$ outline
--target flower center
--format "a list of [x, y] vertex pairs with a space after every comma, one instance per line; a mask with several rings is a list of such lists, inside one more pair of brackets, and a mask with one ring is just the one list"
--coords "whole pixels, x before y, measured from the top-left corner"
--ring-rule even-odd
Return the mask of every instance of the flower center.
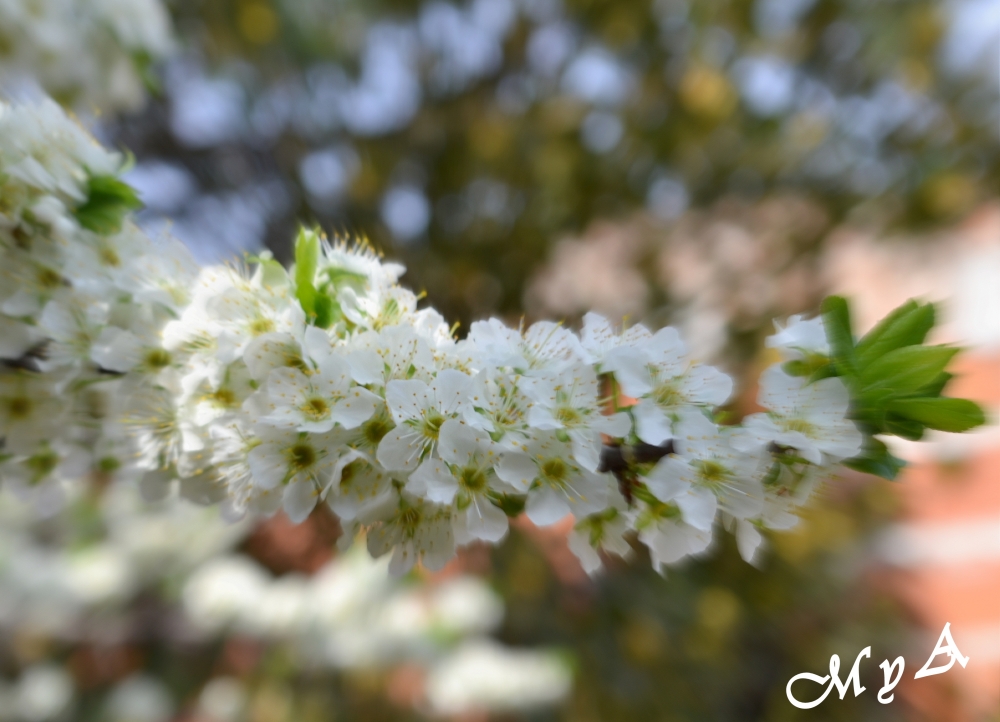
[[478, 492], [486, 488], [487, 484], [487, 479], [486, 474], [483, 470], [476, 466], [468, 466], [461, 469], [459, 481], [462, 487], [473, 492]]
[[211, 396], [212, 400], [219, 406], [230, 408], [234, 406], [237, 400], [234, 392], [230, 389], [224, 387], [215, 391]]
[[583, 420], [583, 416], [578, 410], [571, 407], [566, 407], [565, 406], [557, 408], [555, 415], [556, 419], [562, 423], [565, 426], [569, 427], [577, 425]]
[[329, 406], [325, 400], [319, 397], [315, 397], [307, 400], [301, 409], [306, 415], [314, 419], [319, 419], [325, 417], [329, 411]]
[[106, 456], [97, 461], [97, 468], [100, 473], [111, 473], [119, 469], [122, 463], [114, 456]]
[[275, 325], [272, 319], [264, 317], [257, 317], [250, 322], [249, 327], [249, 331], [253, 336], [257, 336], [274, 331]]
[[656, 388], [653, 393], [653, 398], [658, 405], [663, 406], [673, 406], [677, 405], [683, 401], [683, 397], [672, 383], [663, 383]]
[[316, 453], [311, 445], [304, 443], [300, 443], [291, 447], [288, 451], [288, 456], [291, 467], [297, 471], [311, 467], [316, 461]]
[[170, 353], [163, 349], [152, 349], [146, 354], [145, 361], [145, 365], [152, 369], [160, 369], [169, 365], [172, 359]]
[[440, 429], [446, 419], [443, 415], [436, 411], [431, 410], [424, 418], [423, 427], [422, 431], [424, 435], [432, 439], [437, 440], [439, 435]]
[[543, 478], [550, 484], [559, 486], [565, 483], [569, 475], [569, 467], [563, 459], [559, 458], [552, 458], [543, 462], [540, 468]]
[[792, 432], [798, 432], [808, 437], [814, 437], [816, 432], [816, 427], [811, 423], [802, 419], [788, 419], [783, 423], [785, 431]]
[[403, 529], [407, 536], [412, 537], [415, 533], [420, 523], [422, 515], [418, 509], [414, 507], [409, 507], [401, 512], [397, 518], [399, 526]]
[[698, 473], [700, 479], [703, 484], [709, 487], [714, 487], [724, 482], [728, 479], [730, 474], [727, 468], [718, 462], [711, 460], [702, 460], [697, 463]]
[[36, 483], [40, 481], [50, 474], [57, 467], [59, 460], [59, 455], [53, 451], [47, 450], [29, 458], [24, 462], [27, 467], [32, 473], [33, 478], [31, 483]]
[[106, 265], [112, 267], [119, 267], [121, 264], [121, 260], [119, 256], [115, 251], [115, 250], [109, 247], [103, 247], [99, 253], [101, 261]]
[[26, 397], [16, 397], [8, 399], [8, 413], [12, 419], [23, 419], [30, 415], [32, 404], [30, 399]]
[[44, 267], [39, 269], [37, 279], [39, 286], [44, 289], [50, 289], [58, 287], [62, 281], [62, 276], [49, 268]]
[[383, 415], [379, 414], [364, 424], [363, 425], [361, 431], [365, 443], [373, 447], [377, 446], [384, 436], [391, 430], [392, 426], [388, 419]]

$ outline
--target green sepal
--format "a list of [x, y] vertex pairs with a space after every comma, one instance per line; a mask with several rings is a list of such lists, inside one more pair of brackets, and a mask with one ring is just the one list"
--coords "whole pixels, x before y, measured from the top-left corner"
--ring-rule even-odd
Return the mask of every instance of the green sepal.
[[133, 188], [116, 177], [109, 175], [89, 175], [87, 182], [87, 199], [75, 209], [74, 216], [83, 228], [102, 235], [111, 235], [119, 231], [125, 216], [130, 212], [142, 208], [142, 204]]
[[329, 328], [332, 324], [335, 311], [335, 301], [327, 295], [323, 294], [315, 295], [314, 301], [315, 325], [324, 329]]
[[829, 357], [821, 354], [809, 354], [805, 358], [788, 361], [783, 365], [783, 369], [788, 375], [799, 377], [809, 376], [810, 378], [817, 374], [824, 374], [820, 378], [836, 375], [836, 370], [832, 368]]
[[507, 516], [511, 518], [519, 516], [524, 510], [526, 502], [526, 495], [510, 494], [501, 494], [498, 499], [491, 499], [491, 501], [503, 511]]
[[842, 376], [857, 376], [857, 367], [849, 307], [845, 298], [838, 296], [828, 296], [823, 302], [821, 308], [822, 316], [827, 337], [830, 344], [833, 360]]
[[897, 478], [899, 473], [905, 466], [906, 462], [890, 453], [887, 446], [879, 440], [869, 437], [862, 452], [859, 456], [841, 462], [849, 468], [893, 481]]
[[981, 407], [968, 399], [952, 398], [915, 398], [913, 399], [897, 399], [889, 403], [888, 410], [893, 414], [929, 428], [951, 432], [963, 432], [985, 424], [985, 415]]

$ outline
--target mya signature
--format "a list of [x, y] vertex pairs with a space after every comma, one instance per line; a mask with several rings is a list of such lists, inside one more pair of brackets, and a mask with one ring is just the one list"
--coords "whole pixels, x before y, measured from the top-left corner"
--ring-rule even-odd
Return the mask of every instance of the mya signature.
[[[844, 681], [839, 680], [840, 658], [835, 654], [831, 656], [828, 675], [822, 676], [810, 673], [801, 673], [791, 678], [786, 686], [786, 695], [791, 704], [800, 709], [811, 709], [822, 703], [835, 687], [841, 700], [845, 697], [851, 684], [853, 684], [855, 698], [867, 689], [861, 685], [859, 665], [862, 659], [871, 657], [871, 646], [864, 649], [858, 654], [850, 673]], [[933, 651], [921, 669], [914, 676], [914, 680], [946, 672], [957, 662], [964, 668], [970, 659], [962, 655], [953, 639], [950, 628], [950, 623], [946, 623]], [[885, 682], [878, 694], [878, 701], [884, 705], [893, 701], [894, 696], [892, 692], [902, 678], [905, 665], [903, 657], [899, 656], [891, 663], [886, 659], [879, 666], [883, 670]], [[793, 693], [793, 685], [800, 680], [826, 686], [825, 690], [817, 698], [807, 702], [800, 701]], [[934, 659], [943, 653], [949, 657], [948, 662], [934, 667], [930, 666]], [[798, 686], [802, 695], [802, 684]]]

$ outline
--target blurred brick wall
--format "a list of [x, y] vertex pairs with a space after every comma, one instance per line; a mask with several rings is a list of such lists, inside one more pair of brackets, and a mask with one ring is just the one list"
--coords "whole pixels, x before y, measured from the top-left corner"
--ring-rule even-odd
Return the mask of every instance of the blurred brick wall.
[[[925, 640], [908, 659], [901, 689], [916, 720], [1000, 720], [1000, 428], [996, 427], [1000, 403], [1000, 205], [981, 208], [962, 225], [925, 245], [914, 239], [877, 241], [858, 235], [846, 235], [831, 247], [825, 267], [832, 289], [855, 298], [858, 327], [865, 329], [906, 298], [917, 296], [942, 302], [943, 324], [935, 341], [959, 343], [969, 349], [957, 362], [959, 375], [945, 393], [975, 399], [986, 408], [989, 426], [968, 435], [933, 434], [927, 441], [894, 443], [895, 453], [911, 462], [897, 486], [902, 517], [878, 542], [879, 557], [887, 565], [886, 578], [925, 630]], [[913, 681], [913, 674], [924, 664], [946, 622], [950, 622], [954, 640], [969, 662], [964, 670], [957, 663], [945, 674]], [[948, 661], [941, 655], [932, 665]]]

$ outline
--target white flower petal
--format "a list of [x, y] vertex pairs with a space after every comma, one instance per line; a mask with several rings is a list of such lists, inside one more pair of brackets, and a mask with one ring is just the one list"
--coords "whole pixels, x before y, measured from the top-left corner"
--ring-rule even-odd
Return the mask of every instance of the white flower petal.
[[672, 437], [671, 422], [663, 410], [650, 400], [642, 399], [633, 411], [636, 421], [636, 433], [640, 440], [658, 447]]
[[556, 523], [570, 513], [570, 507], [564, 495], [558, 491], [548, 486], [542, 486], [541, 488], [531, 491], [528, 495], [525, 508], [526, 515], [536, 526], [546, 526]]
[[509, 525], [507, 515], [482, 495], [476, 495], [471, 503], [459, 517], [463, 520], [464, 530], [469, 536], [473, 538], [495, 543], [504, 538], [508, 531]]
[[385, 468], [392, 471], [411, 471], [417, 468], [424, 448], [424, 437], [407, 426], [398, 426], [387, 434], [380, 442], [376, 454], [378, 462]]
[[285, 488], [282, 502], [285, 513], [292, 522], [298, 524], [305, 520], [309, 515], [319, 499], [320, 493], [311, 479], [298, 478], [291, 481]]
[[717, 506], [717, 498], [712, 492], [706, 489], [697, 487], [691, 487], [684, 493], [677, 496], [674, 500], [682, 512], [685, 522], [694, 528], [705, 531], [711, 530]]

